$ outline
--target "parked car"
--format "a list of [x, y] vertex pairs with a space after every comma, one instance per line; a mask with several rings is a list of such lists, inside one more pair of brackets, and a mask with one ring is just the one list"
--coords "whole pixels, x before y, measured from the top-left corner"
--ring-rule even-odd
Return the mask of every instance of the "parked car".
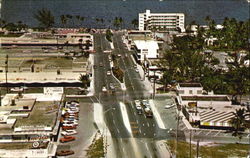
[[64, 136], [68, 136], [77, 134], [77, 131], [75, 130], [67, 130], [60, 133]]
[[74, 153], [74, 151], [70, 150], [61, 150], [56, 152], [56, 156], [64, 156], [73, 155]]
[[76, 126], [63, 126], [62, 128], [63, 130], [67, 130], [76, 129]]
[[111, 71], [107, 71], [107, 75], [110, 76], [111, 75]]
[[168, 105], [167, 105], [163, 108], [167, 109], [171, 108], [175, 106], [175, 104], [170, 104]]
[[104, 85], [102, 89], [103, 92], [107, 92], [107, 89]]
[[75, 137], [73, 136], [65, 136], [62, 138], [60, 138], [60, 142], [63, 143], [71, 141], [74, 141], [75, 139]]

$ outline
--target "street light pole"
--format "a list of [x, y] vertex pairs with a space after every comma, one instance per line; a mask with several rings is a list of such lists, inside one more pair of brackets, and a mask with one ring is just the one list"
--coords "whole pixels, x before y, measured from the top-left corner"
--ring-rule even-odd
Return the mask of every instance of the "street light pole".
[[8, 72], [8, 55], [6, 55], [5, 67], [5, 71], [6, 85], [6, 93], [8, 93], [8, 78], [7, 80], [8, 76], [7, 74]]

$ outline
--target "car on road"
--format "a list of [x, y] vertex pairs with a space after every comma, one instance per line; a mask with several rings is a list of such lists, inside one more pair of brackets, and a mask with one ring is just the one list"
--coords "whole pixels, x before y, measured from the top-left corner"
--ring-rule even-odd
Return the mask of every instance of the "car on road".
[[148, 100], [142, 100], [142, 106], [143, 104], [144, 108], [148, 108], [146, 107], [150, 108], [150, 105]]
[[101, 67], [103, 67], [103, 63], [102, 62], [98, 65]]
[[110, 76], [111, 75], [111, 71], [107, 71], [107, 75]]
[[102, 89], [103, 92], [107, 92], [107, 89], [104, 85]]
[[74, 153], [74, 151], [70, 150], [61, 150], [56, 152], [56, 156], [64, 156], [73, 155]]
[[68, 136], [77, 134], [77, 131], [75, 130], [67, 130], [60, 133], [64, 136]]
[[98, 67], [95, 65], [92, 67], [95, 69]]
[[73, 140], [77, 139], [73, 136], [65, 136], [62, 138], [60, 138], [60, 142], [63, 143], [71, 141], [75, 141]]
[[110, 83], [110, 88], [111, 90], [115, 90], [115, 87], [113, 83]]
[[135, 100], [134, 103], [135, 101], [135, 105], [141, 105], [141, 104], [140, 100]]
[[111, 53], [113, 51], [109, 50], [105, 50], [102, 52], [107, 53]]
[[137, 104], [136, 103], [136, 107], [137, 113], [141, 115], [143, 112], [142, 113], [142, 109], [141, 105]]
[[146, 117], [151, 118], [153, 117], [153, 113], [151, 109], [147, 107], [147, 108], [144, 109]]
[[118, 57], [121, 57], [121, 54], [117, 54]]
[[175, 104], [169, 104], [164, 106], [165, 109], [169, 109], [175, 106]]

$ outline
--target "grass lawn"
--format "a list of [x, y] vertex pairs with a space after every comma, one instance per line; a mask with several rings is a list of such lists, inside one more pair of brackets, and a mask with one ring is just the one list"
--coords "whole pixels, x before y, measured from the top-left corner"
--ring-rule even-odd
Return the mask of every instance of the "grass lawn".
[[94, 140], [93, 142], [89, 147], [87, 151], [87, 157], [90, 158], [97, 158], [104, 157], [104, 148], [103, 141], [103, 137], [99, 137], [99, 138]]
[[[216, 144], [213, 146], [200, 146], [199, 149], [199, 156], [203, 158], [218, 158], [237, 157], [246, 157], [249, 151], [250, 146], [249, 145], [241, 144]], [[185, 142], [178, 142], [178, 157], [185, 158], [189, 158], [189, 154], [190, 148], [189, 143]], [[167, 142], [168, 147], [169, 146], [172, 153], [174, 153], [175, 149], [175, 142], [174, 140], [170, 140], [168, 141]], [[192, 143], [192, 157], [196, 157], [196, 145], [193, 145]]]

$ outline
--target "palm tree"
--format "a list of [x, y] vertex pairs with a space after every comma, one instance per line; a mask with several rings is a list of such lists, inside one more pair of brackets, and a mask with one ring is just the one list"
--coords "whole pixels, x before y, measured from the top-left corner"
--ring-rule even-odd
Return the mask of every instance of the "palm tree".
[[236, 109], [235, 113], [234, 111], [233, 113], [234, 117], [230, 120], [230, 122], [233, 128], [232, 131], [233, 131], [232, 135], [236, 137], [237, 136], [238, 136], [240, 140], [242, 138], [242, 134], [241, 130], [242, 132], [245, 128], [245, 117], [244, 112], [245, 114], [245, 109], [241, 108], [242, 109]]
[[80, 23], [81, 17], [80, 15], [76, 15], [75, 18], [76, 16], [77, 22], [78, 27], [80, 27]]
[[55, 23], [53, 14], [52, 14], [50, 10], [44, 8], [40, 10], [37, 10], [39, 11], [35, 14], [34, 15], [35, 19], [38, 21], [40, 26], [46, 29], [47, 29], [51, 28], [54, 24]]
[[83, 85], [84, 88], [87, 88], [90, 84], [90, 82], [89, 75], [86, 75], [80, 74], [79, 81], [81, 81]]
[[67, 14], [66, 17], [72, 21], [72, 25], [74, 26], [74, 21], [72, 20], [73, 18], [73, 16], [69, 14]]
[[61, 23], [65, 29], [67, 22], [67, 20], [68, 20], [66, 16], [65, 15], [61, 15], [60, 18]]
[[138, 19], [134, 19], [131, 21], [131, 23], [135, 29], [136, 28], [138, 27]]
[[0, 28], [4, 28], [6, 25], [6, 21], [2, 19], [0, 19]]
[[83, 25], [83, 23], [85, 19], [86, 18], [82, 16], [80, 17], [81, 25], [82, 27]]
[[123, 24], [123, 20], [120, 16], [120, 19], [119, 17], [115, 17], [114, 21], [113, 22], [114, 27], [117, 29], [121, 28], [122, 22]]

